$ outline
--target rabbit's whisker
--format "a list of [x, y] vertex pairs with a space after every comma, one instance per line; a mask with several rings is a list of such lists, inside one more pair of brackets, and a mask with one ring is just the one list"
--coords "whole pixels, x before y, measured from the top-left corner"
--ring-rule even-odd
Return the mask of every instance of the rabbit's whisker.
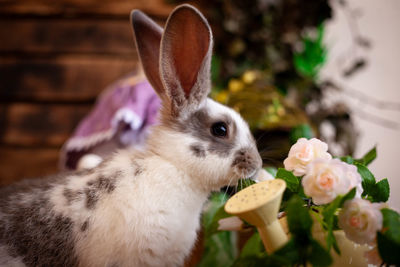
[[227, 186], [226, 187], [225, 191], [221, 200], [221, 203], [220, 204], [222, 205], [226, 197], [227, 193], [228, 190], [233, 179], [233, 177], [231, 177], [229, 181]]

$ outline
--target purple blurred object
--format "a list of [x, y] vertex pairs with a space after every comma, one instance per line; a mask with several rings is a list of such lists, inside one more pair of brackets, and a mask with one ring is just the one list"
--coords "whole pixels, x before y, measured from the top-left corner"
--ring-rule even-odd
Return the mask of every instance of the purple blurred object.
[[104, 157], [120, 148], [142, 145], [147, 134], [149, 126], [154, 125], [157, 121], [157, 115], [160, 105], [160, 100], [147, 80], [141, 75], [132, 75], [113, 84], [100, 95], [92, 111], [80, 122], [73, 135], [64, 145], [61, 154], [60, 166], [64, 169], [75, 169], [80, 158], [85, 154], [92, 153]]

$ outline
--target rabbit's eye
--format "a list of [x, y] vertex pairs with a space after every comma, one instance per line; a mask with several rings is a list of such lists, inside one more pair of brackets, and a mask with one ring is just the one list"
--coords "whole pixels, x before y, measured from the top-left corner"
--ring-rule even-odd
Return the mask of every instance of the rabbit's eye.
[[211, 131], [212, 135], [216, 136], [217, 137], [223, 137], [227, 136], [228, 130], [228, 129], [227, 125], [223, 122], [215, 122], [211, 127]]

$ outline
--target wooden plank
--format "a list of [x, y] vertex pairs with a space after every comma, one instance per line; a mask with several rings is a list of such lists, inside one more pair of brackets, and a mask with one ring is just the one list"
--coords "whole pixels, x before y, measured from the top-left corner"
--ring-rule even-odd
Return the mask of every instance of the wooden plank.
[[0, 57], [0, 99], [10, 101], [26, 100], [51, 101], [92, 101], [105, 87], [129, 73], [133, 72], [137, 67], [137, 60], [134, 54], [130, 57], [105, 57], [97, 56], [93, 57], [79, 56], [62, 56], [46, 59], [17, 59]]
[[0, 146], [0, 186], [9, 184], [24, 178], [28, 178], [39, 177], [56, 173], [58, 169], [59, 148], [21, 148]]
[[129, 20], [128, 18], [124, 20], [103, 20], [69, 19], [42, 19], [38, 20], [30, 19], [0, 19], [0, 53], [14, 52], [35, 53], [77, 53], [120, 54], [130, 56], [135, 52], [133, 36]]
[[53, 15], [75, 16], [86, 15], [119, 16], [128, 17], [131, 10], [134, 9], [139, 9], [151, 15], [159, 17], [167, 17], [173, 8], [173, 5], [168, 5], [166, 0], [104, 0], [100, 1], [96, 0], [27, 0], [0, 0], [0, 14], [8, 15], [12, 14], [25, 15]]
[[3, 114], [0, 114], [3, 125], [0, 125], [2, 132], [0, 138], [0, 143], [9, 145], [42, 146], [54, 146], [58, 147], [62, 145], [71, 134], [81, 119], [89, 112], [91, 105], [59, 105], [51, 104], [41, 105], [17, 103], [8, 105], [3, 110]]

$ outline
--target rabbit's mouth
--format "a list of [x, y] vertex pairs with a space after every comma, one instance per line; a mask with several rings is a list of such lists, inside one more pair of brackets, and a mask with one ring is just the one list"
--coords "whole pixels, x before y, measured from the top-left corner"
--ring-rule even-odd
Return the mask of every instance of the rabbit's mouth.
[[232, 163], [232, 167], [233, 167], [235, 172], [242, 178], [250, 178], [255, 177], [258, 172], [258, 171], [262, 166], [262, 162], [260, 157], [256, 149], [252, 148], [247, 148], [245, 149], [241, 149], [236, 152], [235, 155], [234, 159]]

